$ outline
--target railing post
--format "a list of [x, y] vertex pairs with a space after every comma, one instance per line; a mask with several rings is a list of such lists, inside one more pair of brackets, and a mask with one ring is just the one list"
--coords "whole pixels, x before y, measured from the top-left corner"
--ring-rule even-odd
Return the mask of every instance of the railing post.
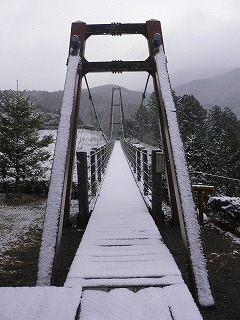
[[136, 150], [136, 154], [137, 170], [137, 180], [140, 181], [141, 181], [141, 149], [139, 146]]
[[104, 164], [104, 154], [105, 150], [104, 146], [100, 148], [100, 152], [101, 166], [100, 164], [101, 168], [101, 173], [102, 175], [105, 171]]
[[76, 153], [77, 159], [77, 164], [78, 182], [78, 186], [79, 206], [79, 211], [77, 224], [78, 228], [80, 228], [84, 229], [86, 226], [88, 222], [89, 216], [88, 193], [88, 181], [87, 160], [87, 152], [78, 152]]
[[101, 148], [98, 148], [97, 151], [97, 172], [98, 180], [100, 183], [101, 179]]
[[163, 225], [164, 220], [162, 208], [162, 174], [164, 171], [164, 155], [161, 151], [157, 150], [153, 150], [152, 153], [152, 216], [157, 226], [160, 227]]
[[96, 149], [92, 149], [90, 152], [91, 169], [91, 191], [92, 195], [96, 195]]
[[146, 149], [145, 149], [141, 152], [143, 152], [143, 182], [144, 190], [143, 188], [144, 194], [145, 195], [149, 194], [148, 193], [149, 180], [148, 173], [149, 175], [148, 164], [148, 154]]
[[193, 192], [194, 191], [198, 191], [198, 203], [199, 217], [199, 221], [200, 225], [203, 225], [204, 221], [204, 208], [203, 204], [204, 196], [204, 192], [214, 192], [214, 186], [204, 185], [192, 185]]
[[136, 157], [137, 153], [136, 155], [136, 150], [137, 150], [135, 146], [133, 146], [133, 170], [135, 174], [137, 169], [137, 165], [136, 161], [137, 161]]

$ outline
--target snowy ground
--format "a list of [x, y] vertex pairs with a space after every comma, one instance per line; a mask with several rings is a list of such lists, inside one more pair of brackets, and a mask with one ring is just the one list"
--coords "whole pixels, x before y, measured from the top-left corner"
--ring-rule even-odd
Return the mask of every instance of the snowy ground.
[[[35, 240], [31, 233], [35, 230], [41, 230], [43, 225], [46, 200], [40, 200], [27, 203], [23, 205], [11, 204], [5, 202], [5, 195], [0, 194], [0, 273], [3, 265], [9, 262], [9, 258], [6, 252], [11, 249], [26, 245]], [[104, 140], [100, 132], [90, 131], [83, 129], [78, 130], [77, 143], [77, 150], [86, 151], [86, 152], [90, 151], [92, 147], [98, 148], [104, 144]], [[57, 130], [41, 130], [40, 135], [52, 134], [55, 139], [56, 137]], [[72, 201], [72, 209], [71, 207], [72, 214], [76, 214], [78, 207], [77, 201]], [[55, 142], [48, 146], [49, 152], [54, 153]], [[44, 164], [50, 168], [51, 162]], [[47, 173], [50, 174], [50, 169]], [[76, 172], [75, 174], [75, 180], [76, 178]]]
[[[84, 129], [79, 129], [77, 135], [76, 147], [76, 151], [82, 151], [89, 152], [93, 148], [98, 148], [105, 144], [106, 143], [103, 136], [102, 136], [101, 132], [97, 131], [91, 131]], [[42, 130], [41, 129], [40, 134], [42, 136], [50, 134], [54, 137], [54, 142], [48, 146], [47, 150], [53, 155], [54, 153], [56, 134], [57, 136], [57, 130]], [[44, 166], [50, 169], [47, 171], [47, 177], [49, 177], [51, 172], [50, 167], [51, 169], [52, 161], [51, 161], [44, 164]], [[77, 181], [76, 170], [76, 161], [75, 163], [75, 167], [73, 181]]]
[[[19, 206], [15, 205], [6, 204], [4, 200], [5, 196], [0, 194], [0, 271], [3, 264], [8, 261], [8, 257], [5, 252], [20, 245], [24, 245], [24, 241], [29, 235], [33, 229], [41, 229], [43, 224], [45, 207], [45, 200], [40, 201]], [[88, 151], [94, 147], [100, 147], [104, 142], [103, 138], [99, 132], [82, 129], [78, 131], [77, 142], [77, 150]], [[56, 130], [42, 130], [40, 135], [45, 135], [50, 133], [56, 138]], [[236, 237], [229, 232], [224, 234], [225, 236], [230, 237], [236, 243], [240, 243], [240, 239]], [[73, 214], [77, 212], [78, 208], [77, 201], [72, 201], [72, 210]], [[54, 143], [47, 148], [53, 155], [54, 151]], [[170, 208], [164, 208], [165, 213]], [[46, 165], [50, 166], [50, 162]]]
[[[20, 245], [25, 245], [25, 240], [31, 236], [32, 229], [31, 226], [35, 228], [41, 228], [43, 220], [45, 201], [36, 202], [36, 203], [22, 205], [20, 206], [8, 205], [4, 203], [2, 197], [0, 200], [0, 217], [1, 221], [0, 228], [0, 265], [5, 262], [8, 257], [3, 253], [12, 247], [16, 247]], [[237, 260], [239, 255], [239, 251], [237, 251], [235, 246], [228, 256], [221, 252], [215, 251], [211, 254], [210, 264], [213, 264], [214, 271], [217, 267], [216, 262], [224, 256], [224, 261], [220, 264], [225, 266], [225, 261], [230, 255], [232, 259]], [[213, 317], [209, 317], [209, 313], [205, 319], [216, 319], [220, 320], [229, 318], [230, 319], [238, 319], [231, 317], [225, 317], [226, 316], [218, 304], [218, 314], [223, 314], [224, 318], [214, 316], [215, 311], [212, 311]], [[226, 293], [226, 287], [222, 289], [224, 297], [218, 298], [218, 303], [224, 301]], [[229, 309], [231, 310], [236, 309], [236, 314], [239, 314], [234, 304], [226, 310], [226, 314], [229, 314]], [[73, 206], [73, 210], [77, 210], [77, 202], [75, 201]], [[223, 238], [229, 238], [231, 234], [225, 233]], [[218, 280], [216, 280], [216, 292], [218, 295]], [[211, 236], [209, 242], [211, 245], [213, 241]], [[228, 281], [231, 287], [231, 282], [228, 277]], [[229, 242], [227, 248], [231, 246]], [[232, 275], [237, 272], [231, 272]], [[226, 301], [224, 307], [226, 309]], [[222, 247], [222, 246], [221, 244], [219, 251]], [[237, 270], [237, 266], [236, 268], [232, 270]], [[221, 272], [223, 278], [224, 274]], [[170, 234], [173, 234], [172, 230]], [[233, 242], [237, 239], [233, 239]]]
[[35, 229], [41, 229], [43, 224], [44, 213], [44, 209], [45, 201], [41, 201], [36, 203], [32, 203], [24, 205], [14, 205], [6, 204], [2, 195], [0, 205], [0, 273], [2, 268], [1, 267], [4, 263], [8, 262], [9, 258], [5, 253], [9, 250], [16, 247], [20, 246], [24, 246], [26, 240]]

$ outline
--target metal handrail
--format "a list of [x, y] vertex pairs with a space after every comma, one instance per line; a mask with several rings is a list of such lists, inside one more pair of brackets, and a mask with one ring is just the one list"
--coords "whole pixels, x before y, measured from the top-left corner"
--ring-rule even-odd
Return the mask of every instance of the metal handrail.
[[151, 210], [152, 194], [152, 185], [151, 160], [151, 156], [145, 148], [135, 146], [135, 145], [128, 142], [122, 139], [121, 142], [122, 147], [134, 177], [140, 191], [149, 210]]
[[85, 228], [89, 218], [93, 210], [99, 194], [102, 184], [103, 179], [110, 156], [113, 149], [114, 143], [114, 139], [106, 144], [99, 148], [95, 148], [91, 149], [89, 153], [85, 152], [77, 152], [78, 166], [78, 187], [79, 205], [78, 228]]

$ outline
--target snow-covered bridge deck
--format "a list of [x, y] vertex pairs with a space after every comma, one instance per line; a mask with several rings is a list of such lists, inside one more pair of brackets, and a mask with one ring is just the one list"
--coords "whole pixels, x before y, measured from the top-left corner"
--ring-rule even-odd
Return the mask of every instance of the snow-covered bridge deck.
[[0, 288], [0, 318], [6, 320], [51, 320], [55, 319], [64, 320], [78, 320], [80, 311], [80, 320], [113, 320], [117, 319], [132, 320], [167, 320], [171, 319], [180, 320], [193, 320], [203, 319], [188, 289], [172, 256], [165, 245], [147, 209], [138, 189], [119, 143], [117, 140], [112, 154], [99, 198], [75, 257], [63, 288], [44, 286], [46, 287]]
[[187, 287], [184, 283], [179, 270], [171, 254], [165, 245], [153, 220], [148, 211], [135, 182], [118, 140], [117, 140], [112, 154], [100, 195], [72, 264], [65, 283], [65, 287], [78, 288], [83, 290], [80, 319], [85, 320], [96, 319], [101, 320], [112, 319], [202, 319], [200, 314]]

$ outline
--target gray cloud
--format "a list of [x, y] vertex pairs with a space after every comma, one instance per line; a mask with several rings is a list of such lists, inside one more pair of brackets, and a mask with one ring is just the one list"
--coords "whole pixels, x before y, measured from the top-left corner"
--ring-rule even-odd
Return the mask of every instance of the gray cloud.
[[[240, 57], [238, 45], [240, 22], [238, 15], [240, 11], [240, 2], [236, 0], [204, 0], [200, 1], [190, 0], [170, 0], [166, 1], [154, 0], [148, 3], [139, 5], [138, 0], [116, 2], [95, 0], [82, 2], [78, 0], [67, 1], [63, 0], [44, 0], [36, 2], [31, 0], [1, 0], [0, 11], [1, 26], [0, 30], [1, 52], [0, 68], [1, 72], [0, 83], [0, 89], [15, 89], [17, 78], [21, 90], [26, 89], [47, 90], [51, 91], [63, 89], [66, 69], [66, 63], [70, 30], [72, 21], [81, 20], [87, 23], [136, 22], [142, 22], [154, 18], [161, 21], [162, 26], [170, 76], [174, 85], [193, 79], [210, 77], [240, 66]], [[127, 59], [132, 60], [144, 58], [147, 54], [147, 49], [144, 38], [134, 38], [130, 37], [113, 37], [108, 40], [101, 37], [91, 38], [87, 44], [86, 56], [91, 60]], [[116, 83], [132, 89], [140, 89], [144, 87], [146, 74], [124, 74], [120, 75], [105, 74], [101, 75], [91, 75], [88, 83], [92, 86], [110, 83]]]

